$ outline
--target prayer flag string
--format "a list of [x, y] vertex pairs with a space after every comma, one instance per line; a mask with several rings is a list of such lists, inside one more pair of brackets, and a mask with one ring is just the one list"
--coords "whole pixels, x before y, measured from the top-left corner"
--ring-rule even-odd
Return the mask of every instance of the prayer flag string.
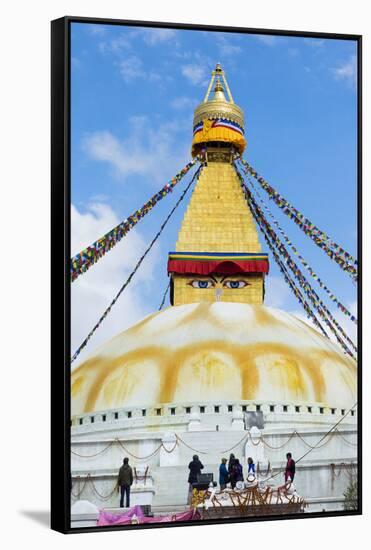
[[279, 208], [308, 236], [312, 239], [314, 243], [318, 246], [333, 260], [339, 265], [341, 269], [348, 273], [354, 281], [357, 281], [358, 269], [358, 264], [357, 260], [335, 242], [325, 233], [317, 227], [294, 207], [281, 195], [262, 177], [250, 166], [248, 162], [241, 157], [240, 160], [244, 174], [250, 174], [258, 181], [260, 185], [274, 201]]
[[158, 309], [158, 311], [161, 311], [164, 306], [166, 299], [167, 296], [170, 288], [171, 280], [172, 279], [170, 279], [166, 288], [160, 305]]
[[[271, 242], [278, 251], [286, 264], [292, 272], [297, 281], [304, 291], [326, 325], [331, 331], [346, 353], [355, 358], [353, 354], [339, 335], [334, 325], [334, 319], [329, 310], [312, 288], [296, 264], [290, 256], [286, 248], [266, 219], [240, 174], [236, 168], [237, 173], [240, 179], [241, 185], [251, 209], [255, 211], [259, 226], [264, 228]], [[356, 349], [353, 343], [351, 342], [355, 350]], [[275, 255], [276, 262], [278, 260]], [[287, 275], [285, 279], [287, 282]]]
[[294, 294], [306, 313], [308, 317], [312, 319], [314, 323], [320, 330], [324, 336], [328, 338], [328, 335], [300, 291], [295, 282], [291, 277], [288, 272], [283, 261], [276, 251], [274, 244], [267, 230], [263, 223], [262, 218], [260, 215], [260, 210], [253, 199], [249, 190], [245, 186], [242, 177], [237, 170], [236, 170], [241, 182], [241, 186], [243, 190], [252, 214], [260, 229], [266, 242], [268, 245], [280, 270], [283, 275], [285, 280], [289, 285]]
[[197, 159], [190, 162], [172, 179], [157, 193], [139, 209], [106, 234], [76, 255], [72, 257], [70, 270], [72, 282], [76, 280], [78, 276], [84, 273], [110, 250], [163, 198], [173, 191], [174, 188], [179, 182], [197, 162]]
[[85, 347], [95, 332], [100, 326], [118, 300], [120, 296], [132, 279], [145, 258], [152, 248], [157, 240], [159, 238], [168, 222], [177, 208], [184, 198], [187, 192], [195, 180], [197, 180], [202, 169], [202, 165], [200, 165], [173, 208], [168, 215], [148, 247], [139, 260], [131, 273], [107, 308], [82, 343], [76, 350], [71, 359], [71, 363], [74, 361]]
[[[304, 259], [290, 240], [277, 221], [255, 187], [253, 182], [250, 176], [247, 176], [249, 183], [259, 199], [264, 209], [265, 209], [280, 233], [284, 238], [287, 244], [290, 246], [294, 253], [299, 259], [304, 267], [309, 271], [312, 276], [324, 290], [328, 293], [330, 297], [344, 313], [348, 314], [352, 321], [354, 321], [357, 325], [357, 320], [336, 298], [327, 287], [315, 273], [309, 265]], [[330, 319], [342, 335], [351, 345], [356, 352], [357, 350], [354, 344], [333, 316], [330, 313]]]
[[257, 223], [261, 230], [266, 242], [271, 250], [275, 260], [280, 270], [284, 277], [285, 282], [287, 283], [293, 292], [296, 297], [298, 301], [302, 306], [307, 315], [307, 317], [312, 319], [315, 326], [317, 326], [325, 337], [328, 338], [328, 336], [321, 324], [305, 299], [294, 281], [290, 276], [282, 260], [276, 251], [273, 243], [265, 230], [257, 212], [255, 211], [252, 205], [251, 211]]
[[[272, 219], [274, 223], [286, 241], [300, 260], [304, 267], [308, 267], [311, 273], [312, 272], [311, 268], [307, 264], [304, 259], [299, 253], [296, 248], [289, 239], [274, 217], [270, 210], [264, 202], [260, 195], [256, 189], [250, 177], [247, 175], [249, 181], [252, 188], [255, 192], [261, 203]], [[336, 327], [342, 335], [345, 340], [351, 345], [353, 349], [357, 352], [357, 348], [351, 339], [350, 339], [341, 326], [333, 316], [326, 306], [323, 303], [313, 289], [310, 286], [310, 290], [313, 294], [315, 299], [323, 308], [326, 314], [330, 320]]]
[[[331, 331], [334, 335], [341, 346], [348, 355], [355, 359], [353, 354], [338, 334], [332, 323], [330, 321], [331, 316], [328, 310], [324, 304], [319, 300], [317, 295], [310, 288], [307, 284], [298, 273], [294, 266], [289, 259], [284, 257], [284, 260], [296, 278], [311, 302], [313, 306], [318, 312], [320, 316], [326, 325]], [[282, 256], [282, 251], [273, 238], [271, 241], [274, 247], [275, 245], [281, 254]], [[353, 343], [351, 342], [354, 348], [356, 349]], [[277, 260], [276, 254], [275, 256], [276, 262]], [[287, 272], [286, 274], [286, 282], [287, 280]], [[294, 293], [297, 295], [297, 292]], [[318, 323], [316, 323], [318, 327]], [[328, 337], [327, 332], [326, 335]]]

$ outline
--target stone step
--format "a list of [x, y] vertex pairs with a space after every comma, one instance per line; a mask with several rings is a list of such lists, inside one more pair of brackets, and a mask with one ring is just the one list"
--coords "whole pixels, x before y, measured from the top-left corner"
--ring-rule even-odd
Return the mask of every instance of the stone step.
[[184, 512], [189, 510], [189, 505], [185, 504], [182, 504], [178, 505], [156, 505], [158, 506], [153, 505], [151, 508], [151, 512], [155, 515], [166, 515], [172, 513], [179, 513]]

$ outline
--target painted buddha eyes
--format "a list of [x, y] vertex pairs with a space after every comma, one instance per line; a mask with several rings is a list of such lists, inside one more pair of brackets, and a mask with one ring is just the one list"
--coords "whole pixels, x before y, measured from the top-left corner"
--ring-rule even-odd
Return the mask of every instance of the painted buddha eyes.
[[[215, 287], [216, 283], [212, 280], [194, 280], [189, 283], [193, 288], [202, 289], [206, 289]], [[245, 287], [249, 284], [245, 281], [241, 280], [226, 280], [222, 282], [223, 287], [231, 289], [240, 289]]]
[[196, 288], [201, 289], [211, 288], [215, 286], [215, 284], [213, 281], [209, 280], [210, 281], [200, 280], [195, 280], [190, 283], [192, 287]]
[[223, 282], [223, 286], [228, 287], [226, 288], [237, 289], [244, 288], [248, 283], [242, 280], [232, 280], [228, 281]]

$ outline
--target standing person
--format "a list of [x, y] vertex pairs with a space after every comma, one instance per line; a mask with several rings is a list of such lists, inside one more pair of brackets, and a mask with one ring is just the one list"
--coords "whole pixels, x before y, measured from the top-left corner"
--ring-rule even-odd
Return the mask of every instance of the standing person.
[[189, 503], [191, 502], [192, 494], [192, 484], [197, 482], [198, 480], [198, 476], [201, 472], [201, 471], [204, 467], [200, 460], [199, 459], [198, 455], [193, 455], [193, 458], [188, 467], [190, 471], [188, 478], [189, 488], [189, 495], [188, 499]]
[[248, 457], [248, 474], [250, 473], [255, 474], [255, 465], [253, 460], [252, 457]]
[[241, 481], [243, 481], [243, 469], [241, 464], [240, 463], [238, 458], [235, 459], [234, 468], [234, 474], [235, 480], [236, 482]]
[[231, 484], [232, 489], [234, 489], [236, 482], [234, 474], [234, 470], [235, 456], [233, 453], [231, 453], [229, 459], [228, 466], [229, 480]]
[[219, 480], [220, 490], [222, 491], [225, 489], [229, 479], [229, 476], [228, 471], [226, 466], [227, 460], [226, 458], [222, 458], [221, 463], [219, 467]]
[[292, 454], [287, 452], [286, 456], [287, 460], [285, 472], [284, 477], [285, 475], [285, 482], [287, 482], [290, 478], [292, 482], [294, 480], [295, 472], [295, 462], [292, 458]]
[[130, 488], [133, 482], [133, 474], [132, 469], [129, 464], [129, 460], [126, 456], [123, 460], [123, 464], [119, 470], [118, 481], [118, 487], [121, 490], [120, 507], [124, 507], [124, 496], [126, 493], [126, 507], [129, 508], [130, 506]]

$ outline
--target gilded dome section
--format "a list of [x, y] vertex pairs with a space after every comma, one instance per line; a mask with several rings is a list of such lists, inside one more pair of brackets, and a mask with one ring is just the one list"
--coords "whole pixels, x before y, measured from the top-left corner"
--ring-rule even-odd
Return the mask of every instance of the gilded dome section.
[[279, 402], [321, 403], [325, 406], [347, 408], [352, 406], [356, 400], [356, 363], [342, 353], [340, 348], [293, 315], [266, 306], [223, 302], [208, 303], [204, 302], [172, 307], [148, 317], [136, 325], [121, 333], [98, 349], [92, 357], [76, 368], [72, 374], [72, 415], [125, 407], [154, 407], [163, 403], [212, 402], [231, 400], [253, 400]]

